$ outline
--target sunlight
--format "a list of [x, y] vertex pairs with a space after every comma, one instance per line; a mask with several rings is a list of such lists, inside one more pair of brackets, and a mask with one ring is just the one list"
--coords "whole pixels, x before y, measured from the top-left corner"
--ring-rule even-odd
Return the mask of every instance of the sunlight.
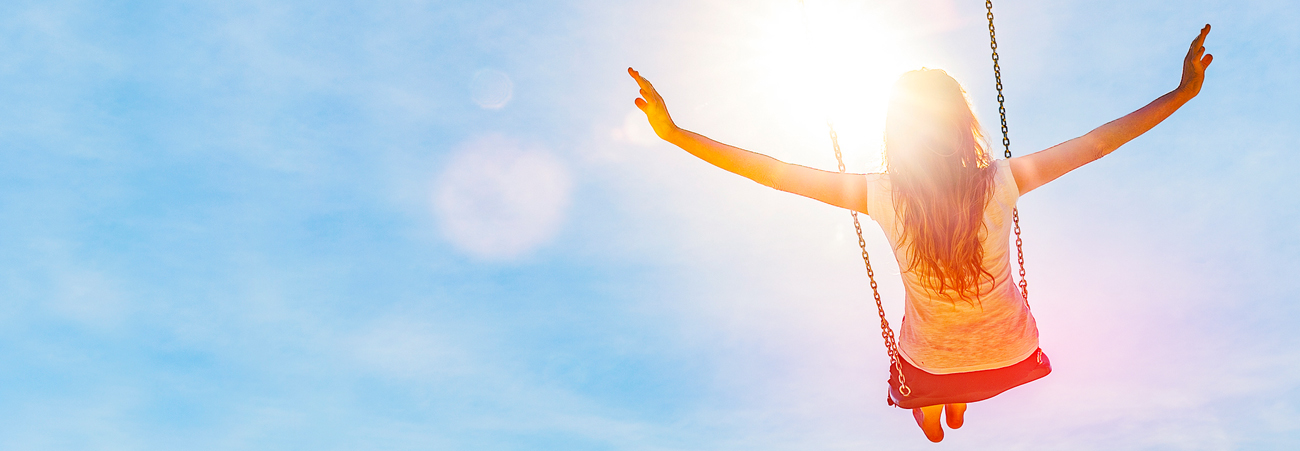
[[[826, 121], [833, 121], [851, 171], [877, 170], [884, 119], [890, 88], [900, 74], [915, 67], [906, 63], [902, 55], [916, 54], [903, 43], [897, 24], [886, 20], [888, 16], [863, 4], [832, 0], [808, 0], [802, 10], [798, 0], [790, 0], [774, 10], [762, 27], [764, 34], [757, 39], [761, 49], [762, 85], [786, 121], [799, 125], [802, 134], [826, 136]], [[815, 149], [829, 153], [831, 149]]]

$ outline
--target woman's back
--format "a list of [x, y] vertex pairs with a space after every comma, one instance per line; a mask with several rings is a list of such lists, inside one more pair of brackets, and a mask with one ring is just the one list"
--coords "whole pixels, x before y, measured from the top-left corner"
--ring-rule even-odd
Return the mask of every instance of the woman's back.
[[[978, 284], [979, 299], [956, 295], [950, 290], [940, 293], [915, 271], [902, 271], [906, 295], [905, 317], [900, 327], [899, 346], [902, 356], [911, 364], [932, 374], [948, 374], [1006, 367], [1029, 357], [1038, 347], [1038, 333], [1034, 319], [1020, 291], [1012, 279], [1009, 252], [1009, 239], [1012, 211], [1020, 194], [1007, 160], [996, 160], [989, 169], [995, 170], [993, 192], [984, 210], [983, 227], [980, 239], [983, 250], [982, 268], [993, 277], [982, 277]], [[913, 267], [906, 248], [899, 245], [903, 230], [895, 210], [889, 174], [867, 174], [868, 213], [883, 229], [901, 269]]]
[[[912, 71], [902, 77], [886, 118], [886, 162], [890, 174], [852, 174], [824, 171], [792, 164], [709, 139], [675, 125], [659, 92], [633, 69], [627, 70], [642, 89], [634, 104], [644, 112], [657, 136], [712, 164], [767, 186], [870, 215], [883, 227], [899, 261], [906, 290], [906, 311], [897, 346], [880, 310], [882, 333], [891, 357], [890, 402], [909, 409], [929, 439], [938, 442], [944, 435], [938, 417], [944, 414], [950, 428], [960, 427], [967, 403], [983, 400], [1050, 374], [1050, 361], [1037, 348], [1037, 327], [1021, 292], [1011, 279], [1008, 239], [1013, 209], [1018, 197], [1106, 154], [1155, 126], [1200, 92], [1206, 68], [1212, 60], [1202, 45], [1210, 27], [1206, 25], [1188, 50], [1179, 87], [1134, 112], [1103, 125], [1085, 135], [1026, 156], [991, 163], [980, 141], [981, 132], [958, 83], [910, 84], [915, 80], [943, 81], [936, 71]], [[923, 279], [939, 280], [943, 290], [930, 290]], [[895, 209], [895, 200], [905, 212], [901, 225]], [[934, 291], [979, 294], [954, 296]]]

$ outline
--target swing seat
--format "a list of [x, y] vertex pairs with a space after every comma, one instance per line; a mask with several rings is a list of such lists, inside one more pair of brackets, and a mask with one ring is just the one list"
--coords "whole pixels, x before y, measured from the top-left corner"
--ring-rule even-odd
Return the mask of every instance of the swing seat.
[[892, 365], [890, 371], [888, 405], [909, 409], [942, 404], [977, 402], [991, 398], [1010, 389], [1044, 377], [1051, 372], [1050, 360], [1040, 348], [1024, 360], [1008, 367], [970, 372], [938, 375], [926, 372], [913, 366], [900, 356], [899, 360], [906, 383], [910, 390], [908, 396], [904, 396], [899, 390], [897, 368]]

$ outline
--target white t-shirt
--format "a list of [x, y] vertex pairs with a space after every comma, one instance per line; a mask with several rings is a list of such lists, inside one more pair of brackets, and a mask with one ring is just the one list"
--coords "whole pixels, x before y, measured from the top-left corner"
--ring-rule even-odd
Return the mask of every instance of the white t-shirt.
[[[1036, 323], [1018, 287], [1013, 283], [1009, 250], [1012, 213], [1019, 194], [1007, 160], [995, 160], [994, 191], [984, 212], [983, 267], [994, 277], [980, 279], [980, 298], [971, 303], [963, 299], [950, 300], [927, 291], [916, 273], [903, 271], [902, 276], [906, 293], [904, 318], [900, 326], [898, 344], [902, 357], [918, 368], [934, 374], [947, 374], [1000, 368], [1012, 365], [1030, 357], [1039, 346]], [[868, 173], [868, 208], [870, 217], [880, 225], [890, 243], [900, 268], [910, 267], [906, 250], [898, 248], [903, 226], [896, 216], [888, 174]]]

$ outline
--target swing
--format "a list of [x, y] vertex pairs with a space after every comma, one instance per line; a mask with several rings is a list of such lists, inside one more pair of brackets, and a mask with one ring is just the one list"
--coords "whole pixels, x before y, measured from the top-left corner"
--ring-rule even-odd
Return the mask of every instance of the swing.
[[[935, 375], [923, 372], [906, 362], [900, 355], [893, 330], [886, 318], [857, 212], [852, 210], [850, 212], [880, 320], [881, 333], [890, 362], [890, 389], [887, 401], [889, 405], [907, 409], [957, 402], [972, 402], [990, 398], [1008, 389], [1042, 377], [1051, 372], [1050, 363], [1040, 349], [1035, 352], [1032, 357], [1009, 367], [966, 373]], [[992, 0], [985, 0], [1001, 129], [1004, 158], [1011, 159], [1003, 90], [992, 8]], [[1015, 207], [1012, 211], [1020, 279], [1018, 284], [1028, 306], [1028, 295], [1018, 211]], [[1015, 382], [997, 390], [976, 390], [963, 392], [960, 400], [943, 394], [932, 395], [934, 388], [954, 388], [959, 392], [965, 387], [982, 387], [994, 380], [1006, 381], [1008, 375]], [[827, 124], [839, 173], [846, 173], [838, 137], [832, 123], [828, 119]], [[913, 397], [913, 387], [907, 383], [909, 373], [914, 379], [925, 378], [920, 384], [921, 393]], [[805, 3], [800, 0], [801, 11]], [[807, 27], [805, 12], [805, 32]]]

